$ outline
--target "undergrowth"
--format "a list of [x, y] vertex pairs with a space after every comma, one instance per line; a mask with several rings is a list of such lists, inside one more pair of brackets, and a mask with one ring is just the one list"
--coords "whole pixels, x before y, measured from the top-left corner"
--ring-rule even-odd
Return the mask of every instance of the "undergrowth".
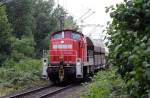
[[116, 68], [109, 68], [111, 69], [99, 71], [92, 79], [92, 83], [88, 83], [90, 84], [87, 86], [86, 85], [86, 90], [81, 98], [127, 98], [126, 93], [126, 89], [124, 88], [126, 88], [124, 83], [120, 76], [116, 73]]
[[9, 60], [5, 62], [5, 66], [0, 67], [0, 95], [4, 95], [9, 92], [9, 93], [12, 92], [22, 89], [21, 90], [23, 89], [32, 87], [36, 85], [39, 85], [45, 82], [46, 81], [41, 80], [41, 70], [42, 68], [41, 61], [39, 60], [27, 58], [23, 60], [21, 60], [18, 62], [17, 63], [12, 60], [9, 59]]

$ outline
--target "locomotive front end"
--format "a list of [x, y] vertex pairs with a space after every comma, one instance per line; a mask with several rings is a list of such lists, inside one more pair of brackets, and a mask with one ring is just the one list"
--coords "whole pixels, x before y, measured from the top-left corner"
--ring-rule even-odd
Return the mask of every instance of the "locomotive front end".
[[[51, 43], [49, 47], [50, 49], [50, 53], [49, 51], [50, 57], [50, 62], [48, 67], [47, 70], [48, 75], [51, 81], [55, 82], [60, 81], [62, 81], [70, 79], [75, 79], [76, 77], [76, 67], [77, 63], [81, 63], [82, 59], [81, 60], [80, 53], [81, 51], [79, 47], [80, 47], [80, 42], [81, 36], [77, 33], [75, 33], [71, 31], [67, 30], [68, 31], [62, 31], [56, 32], [52, 34], [50, 39]], [[78, 73], [80, 73], [79, 71]]]

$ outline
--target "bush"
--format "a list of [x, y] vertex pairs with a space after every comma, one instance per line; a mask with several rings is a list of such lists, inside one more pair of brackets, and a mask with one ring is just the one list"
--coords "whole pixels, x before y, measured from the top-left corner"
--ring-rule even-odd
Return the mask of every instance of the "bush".
[[111, 7], [111, 12], [112, 22], [107, 30], [109, 35], [110, 34], [108, 48], [109, 46], [109, 63], [118, 66], [119, 72], [122, 76], [126, 83], [128, 91], [128, 95], [133, 98], [150, 98], [150, 23], [150, 18], [149, 20], [150, 14], [150, 0], [123, 0], [126, 2], [117, 5], [116, 7], [112, 8]]
[[22, 58], [25, 56], [29, 57], [33, 57], [34, 49], [34, 47], [33, 47], [35, 44], [33, 40], [31, 39], [33, 38], [28, 37], [24, 37], [21, 39], [17, 39], [19, 38], [12, 37], [12, 39], [11, 39], [13, 44], [12, 45], [12, 50], [13, 48], [12, 54], [12, 58], [15, 58], [13, 59], [18, 60], [20, 56]]
[[124, 86], [124, 83], [118, 74], [115, 74], [116, 71], [113, 67], [112, 69], [104, 71], [100, 71], [94, 76], [92, 80], [94, 82], [90, 83], [87, 87], [87, 90], [84, 95], [83, 98], [126, 98], [126, 90], [124, 88], [125, 84]]
[[25, 58], [27, 59], [21, 60], [17, 63], [10, 59], [5, 61], [5, 66], [0, 68], [0, 86], [3, 87], [7, 86], [8, 87], [19, 87], [28, 86], [35, 82], [35, 83], [39, 80], [40, 80], [42, 66], [40, 60], [38, 60], [27, 58], [29, 59]]

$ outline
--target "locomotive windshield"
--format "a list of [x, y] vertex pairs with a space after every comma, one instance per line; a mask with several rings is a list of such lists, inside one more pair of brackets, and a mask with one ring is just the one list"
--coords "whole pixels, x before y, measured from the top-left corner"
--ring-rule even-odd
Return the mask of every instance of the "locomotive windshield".
[[73, 32], [60, 32], [53, 35], [54, 40], [55, 39], [62, 38], [70, 38], [76, 40], [80, 40], [81, 36], [79, 33]]
[[60, 38], [64, 38], [64, 32], [60, 32], [54, 35], [53, 36], [54, 39]]
[[71, 33], [71, 38], [76, 40], [80, 40], [80, 34], [76, 33]]
[[62, 34], [60, 33], [56, 34], [52, 37], [56, 39], [58, 38], [62, 38]]

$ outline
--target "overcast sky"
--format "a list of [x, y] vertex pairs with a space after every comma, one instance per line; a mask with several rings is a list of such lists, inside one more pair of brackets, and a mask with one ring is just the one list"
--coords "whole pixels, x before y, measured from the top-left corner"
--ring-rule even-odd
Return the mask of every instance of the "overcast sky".
[[[55, 0], [56, 4], [58, 4], [58, 3], [66, 9], [67, 9], [68, 13], [72, 15], [75, 19], [76, 21], [77, 19], [79, 26], [81, 23], [79, 18], [83, 15], [90, 9], [92, 10], [90, 11], [89, 12], [85, 17], [89, 15], [94, 12], [96, 12], [89, 17], [85, 19], [83, 24], [97, 24], [106, 25], [107, 21], [111, 20], [110, 19], [109, 15], [105, 13], [105, 7], [110, 7], [108, 6], [114, 5], [123, 1], [124, 0]], [[84, 27], [83, 29], [83, 33], [87, 35], [89, 35], [91, 31], [92, 32], [92, 36], [93, 38], [97, 38], [97, 36], [101, 34], [102, 30], [102, 28], [98, 27]]]

